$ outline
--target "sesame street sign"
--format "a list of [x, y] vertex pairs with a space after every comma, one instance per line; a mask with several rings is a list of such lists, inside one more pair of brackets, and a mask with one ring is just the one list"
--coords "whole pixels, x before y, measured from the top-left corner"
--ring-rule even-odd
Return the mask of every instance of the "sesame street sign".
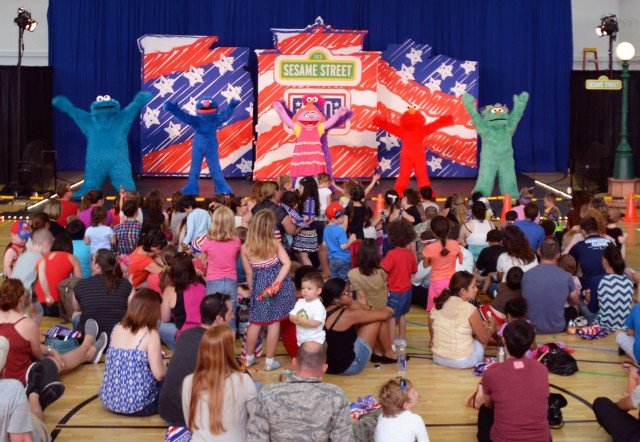
[[611, 79], [604, 75], [603, 75], [596, 79], [587, 79], [585, 82], [585, 88], [588, 90], [622, 90], [622, 84], [621, 80]]
[[331, 55], [325, 48], [312, 48], [303, 57], [287, 55], [279, 56], [275, 61], [275, 77], [278, 84], [315, 85], [337, 84], [349, 86], [354, 86], [360, 83], [361, 63], [359, 57]]

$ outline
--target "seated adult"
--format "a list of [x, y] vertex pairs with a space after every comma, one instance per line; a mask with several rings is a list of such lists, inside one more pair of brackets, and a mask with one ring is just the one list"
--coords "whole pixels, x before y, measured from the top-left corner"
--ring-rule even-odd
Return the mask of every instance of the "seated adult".
[[640, 440], [640, 421], [628, 412], [640, 408], [640, 378], [635, 367], [631, 366], [624, 366], [628, 373], [627, 390], [622, 394], [622, 398], [615, 403], [609, 399], [604, 397], [599, 397], [595, 399], [592, 407], [598, 422], [606, 432], [612, 436], [613, 441], [636, 441]]
[[[397, 361], [395, 352], [391, 349], [391, 340], [387, 320], [393, 315], [393, 310], [388, 307], [374, 309], [353, 299], [345, 281], [338, 278], [333, 278], [325, 282], [322, 292], [321, 297], [327, 313], [325, 322], [326, 342], [328, 346], [327, 355], [328, 373], [334, 374], [353, 375], [360, 373], [370, 359], [375, 362], [391, 363]], [[373, 348], [380, 348], [382, 354], [374, 354]]]
[[[0, 440], [13, 442], [32, 441], [38, 442], [51, 440], [49, 433], [43, 421], [44, 417], [40, 401], [42, 389], [39, 385], [29, 389], [26, 396], [24, 386], [15, 379], [0, 379], [0, 390], [2, 394], [0, 398]], [[9, 350], [9, 342], [5, 337], [0, 337], [0, 373], [3, 370]]]
[[182, 211], [186, 213], [186, 232], [185, 236], [181, 241], [180, 247], [184, 250], [188, 250], [193, 240], [206, 234], [209, 228], [211, 221], [211, 217], [209, 212], [199, 207], [198, 206], [194, 195], [185, 195], [180, 200]]
[[194, 372], [201, 340], [206, 331], [212, 327], [223, 324], [228, 324], [233, 318], [232, 304], [229, 295], [213, 294], [205, 296], [200, 305], [201, 323], [199, 327], [192, 328], [184, 332], [176, 345], [163, 382], [159, 398], [159, 414], [169, 425], [186, 426], [181, 403], [181, 390], [183, 381], [186, 376]]
[[141, 242], [141, 246], [137, 247], [129, 256], [130, 261], [127, 272], [135, 289], [137, 289], [143, 286], [149, 274], [154, 274], [162, 272], [163, 268], [159, 262], [159, 257], [163, 249], [167, 244], [167, 239], [164, 233], [160, 231], [151, 231], [143, 236]]
[[576, 290], [572, 275], [557, 266], [557, 261], [560, 256], [560, 245], [555, 239], [549, 238], [544, 240], [540, 249], [541, 263], [532, 269], [524, 273], [521, 283], [523, 296], [526, 300], [528, 305], [528, 312], [527, 316], [534, 326], [537, 333], [559, 333], [565, 330], [566, 326], [565, 311], [565, 303], [568, 302], [573, 305], [577, 305], [579, 301], [579, 290]]
[[581, 234], [585, 238], [570, 249], [569, 254], [574, 257], [582, 272], [581, 281], [582, 287], [589, 287], [591, 278], [605, 273], [603, 266], [602, 259], [605, 249], [612, 243], [598, 233], [598, 223], [594, 217], [588, 216], [583, 218], [580, 223]]
[[115, 254], [110, 250], [100, 248], [91, 259], [92, 277], [80, 280], [75, 287], [72, 302], [74, 310], [82, 313], [73, 318], [74, 327], [84, 333], [85, 325], [88, 318], [93, 318], [97, 323], [100, 330], [110, 336], [114, 326], [122, 320], [127, 312], [128, 302], [135, 293], [131, 284], [123, 275]]
[[197, 274], [192, 260], [191, 255], [181, 252], [173, 258], [170, 271], [170, 283], [165, 289], [162, 296], [161, 315], [162, 323], [159, 330], [161, 340], [173, 351], [176, 341], [184, 331], [197, 326], [201, 323], [200, 312], [200, 305], [206, 294], [206, 283], [202, 277]]
[[619, 354], [625, 353], [632, 358], [636, 362], [640, 361], [640, 304], [635, 304], [625, 322], [625, 326], [629, 329], [625, 331], [620, 330], [616, 332], [616, 342], [619, 346]]
[[300, 346], [297, 357], [292, 359], [296, 374], [287, 377], [285, 382], [269, 384], [260, 391], [254, 413], [249, 422], [247, 441], [287, 441], [291, 440], [340, 441], [349, 442], [353, 440], [349, 403], [342, 389], [337, 386], [322, 382], [323, 373], [327, 370], [327, 346], [310, 340]]
[[104, 408], [115, 413], [128, 416], [149, 416], [157, 413], [160, 382], [164, 377], [167, 370], [162, 361], [161, 344], [157, 329], [160, 318], [160, 309], [161, 299], [157, 292], [147, 289], [141, 289], [133, 296], [124, 319], [114, 327], [106, 360], [104, 376], [99, 392]]
[[51, 199], [44, 205], [43, 212], [49, 216], [48, 228], [54, 237], [54, 238], [58, 235], [65, 232], [65, 227], [60, 224], [59, 220], [61, 213], [61, 205], [59, 201], [54, 199]]
[[471, 207], [472, 218], [461, 226], [459, 238], [461, 245], [466, 246], [469, 251], [473, 254], [473, 260], [477, 261], [482, 251], [488, 246], [487, 235], [494, 227], [492, 222], [486, 219], [487, 207], [482, 201], [475, 201]]
[[526, 272], [538, 264], [536, 256], [522, 230], [512, 225], [508, 225], [504, 230], [503, 245], [506, 251], [499, 256], [496, 266], [498, 282], [506, 282], [506, 275], [510, 268], [516, 266], [521, 267], [524, 272]]
[[[99, 190], [91, 190], [85, 194], [82, 199], [82, 204], [83, 208], [78, 212], [78, 217], [84, 224], [86, 228], [91, 227], [91, 214], [95, 206], [104, 206], [105, 201], [103, 192]], [[111, 211], [107, 211], [107, 220], [105, 225], [109, 226], [113, 225], [114, 217]]]
[[612, 243], [605, 249], [602, 259], [602, 264], [606, 274], [592, 277], [588, 294], [587, 305], [580, 303], [580, 314], [586, 317], [590, 323], [595, 323], [610, 330], [618, 330], [625, 327], [625, 322], [631, 311], [634, 292], [633, 282], [631, 278], [625, 274], [626, 265], [619, 249]]
[[38, 326], [33, 320], [24, 315], [24, 305], [30, 301], [25, 296], [26, 292], [22, 282], [16, 279], [6, 279], [0, 287], [0, 335], [8, 339], [11, 344], [6, 364], [1, 376], [6, 379], [15, 379], [25, 384], [26, 374], [33, 361], [40, 361], [39, 364], [45, 364], [50, 367], [58, 373], [68, 373], [83, 363], [88, 362], [97, 363], [107, 343], [107, 336], [102, 334], [96, 342], [98, 334], [98, 327], [95, 321], [89, 320], [85, 331], [84, 338], [80, 346], [68, 352], [61, 354], [52, 347], [41, 344], [40, 333]]
[[73, 254], [79, 261], [82, 273], [82, 278], [86, 278], [90, 277], [92, 273], [91, 266], [91, 250], [90, 245], [84, 242], [85, 226], [80, 220], [76, 219], [69, 222], [66, 228], [66, 232], [72, 238]]
[[479, 410], [478, 419], [478, 440], [495, 442], [524, 440], [539, 441], [552, 441], [547, 418], [549, 395], [549, 376], [546, 367], [537, 361], [526, 358], [525, 355], [535, 340], [535, 333], [532, 326], [524, 320], [517, 320], [508, 324], [504, 330], [503, 337], [506, 348], [506, 360], [489, 368], [483, 377], [482, 384], [484, 396], [484, 403]]
[[429, 316], [430, 344], [433, 354], [434, 363], [452, 368], [469, 368], [482, 361], [484, 356], [484, 348], [489, 343], [494, 332], [492, 328], [485, 325], [477, 308], [468, 302], [476, 298], [477, 288], [474, 277], [470, 272], [460, 271], [454, 274], [450, 281], [449, 285], [435, 301], [435, 307]]
[[536, 219], [539, 219], [539, 210], [538, 206], [532, 203], [524, 205], [524, 212], [525, 220], [516, 221], [513, 225], [521, 229], [528, 240], [532, 250], [538, 251], [546, 235], [543, 227], [539, 225]]
[[235, 334], [227, 324], [210, 327], [203, 335], [200, 344], [194, 373], [185, 377], [182, 387], [182, 406], [184, 417], [194, 441], [203, 440], [220, 440], [243, 441], [247, 439], [247, 423], [254, 412], [257, 393], [256, 386], [244, 367], [239, 364], [235, 356], [234, 344]]
[[279, 205], [280, 193], [278, 183], [270, 181], [258, 181], [254, 183], [251, 197], [249, 201], [249, 209], [242, 218], [242, 226], [248, 227], [253, 216], [263, 209], [267, 209], [273, 212], [276, 219], [276, 226], [281, 234], [281, 238], [285, 239], [285, 233], [292, 235], [296, 233], [298, 229], [291, 219], [286, 210]]
[[79, 210], [79, 206], [71, 201], [73, 194], [71, 188], [69, 184], [59, 184], [56, 190], [57, 195], [61, 205], [61, 213], [59, 217], [58, 216], [58, 221], [61, 226], [66, 228], [69, 222], [69, 218], [72, 216], [76, 218]]

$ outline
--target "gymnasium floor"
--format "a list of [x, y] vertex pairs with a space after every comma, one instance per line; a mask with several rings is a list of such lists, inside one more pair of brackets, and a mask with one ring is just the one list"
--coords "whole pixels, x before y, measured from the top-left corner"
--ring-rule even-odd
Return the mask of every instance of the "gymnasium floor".
[[[430, 438], [434, 441], [475, 441], [476, 410], [465, 408], [464, 402], [467, 396], [473, 392], [479, 380], [470, 370], [454, 370], [435, 365], [426, 346], [427, 340], [426, 313], [421, 309], [414, 307], [409, 315], [408, 345], [411, 356], [407, 375], [415, 384], [420, 396], [420, 402], [414, 411], [422, 415], [427, 425]], [[597, 396], [605, 396], [617, 400], [625, 388], [627, 378], [619, 364], [625, 358], [617, 356], [617, 348], [613, 336], [596, 341], [584, 341], [575, 336], [560, 334], [537, 336], [537, 343], [561, 340], [574, 348], [580, 371], [571, 377], [550, 376], [551, 391], [561, 393], [568, 399], [568, 405], [564, 410], [565, 428], [552, 431], [554, 441], [591, 441], [610, 440], [595, 420], [590, 405]], [[45, 421], [56, 441], [105, 441], [114, 440], [144, 442], [162, 440], [166, 424], [157, 416], [146, 418], [128, 418], [115, 415], [104, 410], [97, 395], [105, 365], [101, 363], [96, 365], [84, 365], [62, 379], [67, 389], [63, 397], [47, 409]], [[396, 375], [396, 365], [376, 367], [370, 363], [361, 374], [353, 377], [326, 376], [324, 381], [341, 386], [350, 401], [361, 395], [377, 394], [377, 390], [384, 381]], [[640, 250], [637, 246], [639, 238], [634, 224], [622, 226], [628, 234], [627, 261], [632, 268], [640, 269]], [[252, 377], [264, 383], [277, 382], [282, 371], [264, 372], [262, 363], [251, 368]], [[0, 245], [8, 244], [10, 221], [0, 222]], [[277, 352], [284, 368], [290, 368], [290, 361], [280, 344]], [[489, 348], [487, 354], [495, 356], [496, 348]], [[43, 328], [54, 322], [49, 318]]]

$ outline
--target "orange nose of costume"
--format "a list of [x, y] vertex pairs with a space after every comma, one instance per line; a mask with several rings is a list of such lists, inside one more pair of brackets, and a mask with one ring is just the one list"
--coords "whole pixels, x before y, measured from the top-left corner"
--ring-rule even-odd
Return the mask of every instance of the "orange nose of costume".
[[410, 107], [408, 110], [409, 114], [413, 115], [414, 113], [415, 115], [416, 109], [415, 107], [414, 107]]

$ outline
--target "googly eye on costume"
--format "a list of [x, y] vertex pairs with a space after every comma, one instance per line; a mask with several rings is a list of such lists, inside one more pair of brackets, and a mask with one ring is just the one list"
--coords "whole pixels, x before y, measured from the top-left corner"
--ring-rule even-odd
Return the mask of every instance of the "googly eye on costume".
[[110, 95], [104, 95], [103, 98], [104, 101], [108, 101], [112, 99], [111, 98]]
[[97, 96], [96, 99], [96, 101], [100, 102], [104, 101], [104, 97], [102, 96]]

